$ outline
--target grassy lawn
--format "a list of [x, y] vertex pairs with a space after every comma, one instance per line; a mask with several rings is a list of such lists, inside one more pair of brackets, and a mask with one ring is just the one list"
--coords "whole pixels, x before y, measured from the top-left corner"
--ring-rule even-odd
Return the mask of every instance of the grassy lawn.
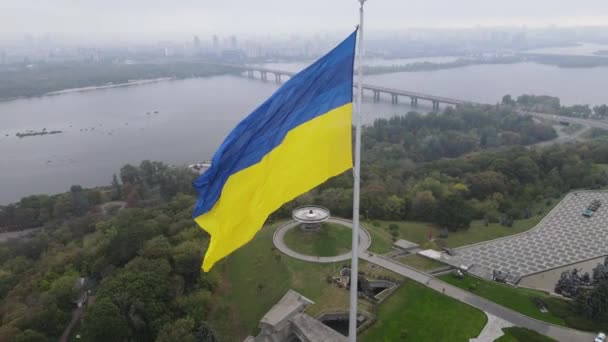
[[495, 342], [554, 342], [555, 340], [531, 330], [525, 328], [517, 327], [510, 327], [502, 330], [506, 334], [495, 340]]
[[442, 263], [419, 255], [413, 254], [399, 257], [395, 259], [397, 261], [401, 263], [419, 270], [427, 271], [439, 268], [446, 265]]
[[[506, 227], [496, 223], [492, 223], [486, 226], [482, 220], [477, 220], [473, 221], [468, 229], [458, 232], [450, 232], [447, 238], [439, 238], [440, 229], [430, 223], [411, 221], [367, 221], [364, 223], [370, 232], [372, 239], [370, 250], [377, 253], [385, 253], [390, 251], [393, 243], [389, 227], [391, 224], [395, 224], [399, 227], [398, 232], [399, 232], [398, 239], [404, 239], [418, 244], [425, 249], [439, 249], [443, 247], [454, 248], [516, 234], [526, 231], [534, 227], [558, 202], [558, 200], [553, 199], [550, 205], [546, 205], [545, 201], [540, 201], [536, 207], [532, 208], [532, 212], [538, 214], [528, 219], [515, 220], [512, 227]], [[433, 236], [433, 242], [429, 241], [429, 232]]]
[[[516, 288], [502, 284], [478, 279], [467, 275], [462, 280], [450, 274], [439, 277], [444, 281], [511, 309], [533, 318], [558, 325], [567, 326], [582, 330], [588, 330], [592, 331], [596, 330], [592, 323], [581, 317], [571, 310], [568, 302], [559, 298], [550, 296], [544, 292], [522, 288]], [[548, 308], [549, 312], [545, 313], [540, 312], [532, 300], [533, 296], [541, 299]]]
[[516, 220], [512, 227], [506, 227], [494, 222], [486, 227], [483, 222], [478, 220], [472, 222], [470, 227], [467, 231], [454, 232], [450, 232], [448, 237], [445, 241], [445, 246], [452, 248], [458, 247], [480, 242], [517, 234], [529, 230], [539, 223], [546, 213], [542, 215], [534, 216], [528, 219]]
[[323, 223], [319, 231], [311, 232], [307, 232], [302, 230], [297, 227], [288, 231], [285, 235], [284, 240], [285, 244], [293, 250], [303, 254], [317, 256], [336, 256], [347, 252], [351, 249], [352, 229], [338, 224], [328, 223]]
[[378, 319], [372, 326], [362, 333], [361, 341], [381, 342], [386, 341], [469, 341], [469, 338], [478, 336], [485, 324], [487, 319], [483, 312], [444, 295], [438, 293], [412, 281], [407, 281], [385, 302], [381, 304], [378, 313]]
[[[344, 309], [348, 307], [348, 291], [326, 281], [327, 277], [336, 273], [343, 266], [351, 263], [345, 262], [333, 264], [318, 264], [299, 261], [283, 255], [273, 247], [272, 236], [278, 225], [271, 225], [263, 228], [252, 241], [218, 264], [215, 268], [219, 278], [219, 289], [213, 298], [220, 303], [219, 307], [224, 308], [223, 312], [214, 312], [210, 314], [212, 327], [217, 330], [223, 341], [241, 341], [249, 334], [256, 335], [258, 322], [266, 312], [291, 288], [315, 302], [307, 311], [313, 318], [324, 311]], [[369, 275], [389, 275], [398, 280], [400, 276], [360, 260], [360, 270]], [[360, 301], [359, 308], [363, 311], [372, 311], [371, 303]], [[226, 317], [226, 313], [233, 313], [231, 317]], [[349, 237], [351, 230], [347, 228]]]
[[436, 248], [436, 245], [428, 241], [429, 231], [436, 237], [438, 236], [440, 230], [428, 223], [412, 221], [368, 221], [363, 224], [369, 231], [372, 238], [372, 242], [370, 249], [372, 252], [383, 253], [390, 251], [393, 243], [389, 227], [391, 224], [395, 224], [399, 226], [398, 233], [399, 231], [398, 239], [404, 239], [419, 244], [424, 248]]

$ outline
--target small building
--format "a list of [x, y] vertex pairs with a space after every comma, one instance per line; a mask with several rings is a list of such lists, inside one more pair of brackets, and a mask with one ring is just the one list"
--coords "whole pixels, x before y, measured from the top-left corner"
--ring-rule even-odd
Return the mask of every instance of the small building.
[[297, 208], [292, 211], [292, 218], [296, 221], [301, 223], [300, 227], [305, 231], [318, 231], [321, 227], [321, 223], [327, 221], [330, 217], [330, 211], [326, 208], [318, 206], [305, 206]]
[[255, 337], [250, 336], [245, 339], [246, 342], [345, 342], [348, 340], [344, 336], [315, 319], [304, 313], [305, 309], [315, 303], [298, 293], [290, 289], [263, 317], [259, 322], [260, 333]]
[[400, 250], [408, 252], [411, 252], [420, 248], [421, 247], [417, 244], [413, 242], [402, 239], [400, 239], [395, 242], [394, 241], [393, 247]]

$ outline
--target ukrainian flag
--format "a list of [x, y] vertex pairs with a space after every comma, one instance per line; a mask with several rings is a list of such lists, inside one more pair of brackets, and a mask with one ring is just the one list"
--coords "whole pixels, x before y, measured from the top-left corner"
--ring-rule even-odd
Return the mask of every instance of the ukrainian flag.
[[196, 222], [211, 235], [211, 240], [203, 262], [203, 270], [208, 271], [218, 261], [250, 241], [261, 228], [269, 215], [282, 205], [352, 167], [352, 143], [351, 139], [354, 54], [356, 42], [356, 31], [329, 53], [293, 77], [266, 101], [241, 122], [228, 136], [215, 154], [210, 167], [193, 183], [199, 194], [193, 215]]

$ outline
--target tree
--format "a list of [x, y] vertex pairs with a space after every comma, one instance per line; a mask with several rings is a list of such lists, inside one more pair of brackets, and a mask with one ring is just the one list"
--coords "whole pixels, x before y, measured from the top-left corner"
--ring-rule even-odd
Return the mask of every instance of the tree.
[[57, 304], [61, 309], [66, 311], [70, 309], [72, 305], [72, 302], [76, 299], [77, 293], [75, 289], [75, 284], [79, 277], [75, 274], [65, 274], [65, 275], [57, 279], [52, 283], [49, 293], [54, 299]]
[[384, 212], [386, 218], [390, 220], [401, 220], [405, 219], [409, 211], [408, 204], [405, 200], [395, 195], [391, 195], [387, 200], [386, 199]]
[[197, 341], [193, 333], [194, 327], [194, 320], [188, 316], [187, 318], [183, 318], [164, 325], [160, 331], [156, 339], [156, 342], [172, 342], [176, 341], [185, 342], [197, 342]]
[[422, 191], [416, 193], [412, 205], [412, 213], [415, 218], [419, 219], [428, 220], [432, 218], [432, 214], [434, 206], [436, 201], [434, 196], [432, 192], [428, 191]]
[[197, 342], [219, 342], [218, 337], [217, 339], [216, 334], [212, 328], [205, 322], [201, 322], [194, 332]]
[[584, 285], [582, 278], [577, 269], [573, 269], [561, 273], [560, 278], [556, 284], [554, 289], [556, 293], [560, 294], [566, 297], [573, 298], [577, 296], [580, 291], [581, 286]]
[[50, 337], [58, 337], [67, 323], [69, 319], [68, 315], [58, 308], [57, 304], [52, 301], [47, 301], [38, 306], [30, 307], [26, 313], [25, 321], [22, 323], [24, 327], [40, 332]]
[[84, 340], [96, 342], [117, 341], [121, 341], [126, 340], [129, 335], [129, 328], [127, 323], [117, 306], [108, 298], [100, 298], [92, 306], [87, 309], [86, 319], [84, 319], [83, 330]]
[[212, 308], [213, 304], [211, 296], [211, 292], [204, 290], [200, 290], [184, 296], [179, 297], [176, 302], [180, 310], [186, 314], [191, 317], [196, 321], [202, 321], [206, 319]]
[[85, 214], [89, 209], [89, 202], [87, 197], [80, 185], [74, 185], [70, 187], [71, 201], [71, 205], [73, 213], [77, 216], [81, 216]]
[[145, 242], [142, 248], [140, 250], [138, 254], [145, 258], [165, 258], [169, 256], [171, 246], [167, 238], [163, 234]]
[[438, 224], [441, 227], [445, 227], [453, 231], [467, 228], [470, 224], [473, 218], [473, 209], [459, 196], [455, 195], [451, 195], [437, 202], [433, 211], [434, 222]]
[[60, 195], [56, 200], [53, 208], [53, 212], [52, 216], [55, 218], [63, 219], [67, 217], [72, 210], [72, 202], [70, 198], [65, 195]]
[[44, 335], [36, 331], [29, 329], [27, 329], [15, 337], [15, 342], [47, 342], [48, 338]]
[[594, 283], [597, 284], [603, 282], [608, 281], [608, 257], [606, 258], [605, 258], [604, 262], [597, 265], [592, 271], [592, 278]]
[[122, 320], [126, 322], [129, 328], [129, 334], [135, 340], [151, 340], [158, 332], [163, 325], [170, 321], [172, 314], [170, 307], [170, 284], [169, 275], [154, 271], [134, 269], [120, 271], [114, 276], [103, 280], [97, 293], [98, 299], [109, 299], [118, 309]]
[[111, 196], [112, 200], [117, 200], [121, 198], [122, 196], [121, 186], [118, 180], [118, 178], [116, 174], [113, 174], [112, 182], [111, 184], [112, 190], [112, 194]]
[[513, 100], [512, 96], [508, 94], [504, 96], [503, 96], [502, 100], [502, 104], [504, 105], [513, 106], [516, 104], [515, 100]]
[[539, 174], [539, 170], [538, 166], [530, 157], [526, 156], [522, 156], [515, 159], [514, 163], [514, 171], [519, 180], [523, 183], [531, 183], [537, 180]]
[[581, 291], [577, 296], [575, 300], [575, 308], [581, 313], [591, 320], [597, 323], [606, 324], [608, 323], [608, 281], [603, 281], [597, 285], [592, 289], [588, 291]]
[[608, 116], [608, 106], [605, 104], [604, 104], [600, 106], [595, 106], [593, 109], [594, 113], [597, 117], [604, 118], [607, 116]]
[[472, 196], [476, 198], [482, 199], [495, 193], [504, 193], [507, 189], [507, 179], [502, 173], [494, 171], [485, 171], [467, 175], [466, 179]]
[[203, 248], [200, 243], [193, 241], [186, 241], [172, 249], [172, 258], [175, 272], [183, 276], [187, 283], [192, 283], [201, 271], [201, 266], [203, 254]]
[[139, 184], [141, 180], [139, 169], [134, 166], [128, 164], [124, 166], [123, 166], [120, 171], [120, 176], [123, 184], [129, 183], [135, 185]]

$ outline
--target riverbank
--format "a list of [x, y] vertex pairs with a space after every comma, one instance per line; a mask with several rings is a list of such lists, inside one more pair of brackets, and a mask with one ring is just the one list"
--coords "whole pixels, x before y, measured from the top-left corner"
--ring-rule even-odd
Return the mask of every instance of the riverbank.
[[84, 92], [98, 90], [114, 88], [133, 86], [142, 85], [161, 82], [168, 81], [177, 79], [174, 77], [161, 77], [163, 78], [146, 79], [136, 80], [132, 80], [128, 82], [115, 84], [110, 84], [99, 86], [91, 86], [61, 90], [46, 93], [41, 96], [52, 96], [65, 94], [72, 93]]
[[453, 61], [436, 63], [434, 62], [417, 62], [405, 64], [365, 66], [363, 71], [367, 75], [373, 75], [402, 72], [413, 72], [436, 71], [460, 68], [479, 65], [506, 65], [520, 63], [534, 63], [562, 68], [591, 68], [608, 66], [608, 59], [604, 56], [582, 56], [560, 55], [533, 53], [520, 53], [507, 56], [474, 58], [470, 57], [463, 57]]
[[90, 86], [75, 88], [70, 88], [62, 90], [49, 92], [40, 95], [24, 96], [20, 96], [4, 98], [0, 98], [0, 102], [7, 102], [20, 99], [26, 99], [50, 96], [64, 95], [65, 94], [87, 92], [91, 91], [125, 87], [143, 85], [175, 80], [178, 78], [172, 77], [163, 77], [161, 78], [145, 79], [133, 80], [126, 82], [113, 84], [109, 84], [96, 86]]
[[213, 76], [230, 73], [230, 70], [224, 67], [210, 64], [204, 61], [197, 60], [195, 61], [173, 61], [161, 63], [150, 63], [144, 62], [133, 64], [126, 64], [106, 62], [92, 63], [67, 62], [59, 63], [40, 63], [27, 66], [19, 66], [6, 70], [0, 70], [0, 100], [10, 100], [85, 91], [145, 84], [171, 79], [182, 79], [200, 77]]

